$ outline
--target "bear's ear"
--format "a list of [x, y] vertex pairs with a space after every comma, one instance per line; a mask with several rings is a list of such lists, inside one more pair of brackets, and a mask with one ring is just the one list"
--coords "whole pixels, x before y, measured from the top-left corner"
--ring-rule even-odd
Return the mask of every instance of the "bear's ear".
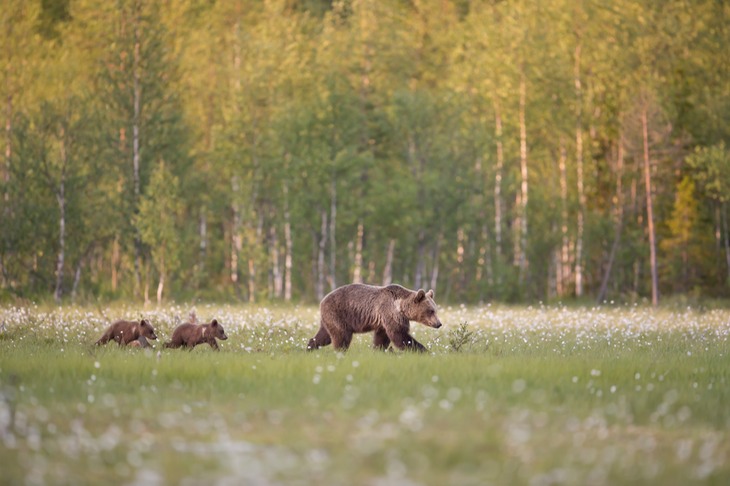
[[143, 326], [148, 325], [148, 324], [145, 319], [141, 319], [140, 321], [140, 325]]
[[417, 292], [415, 299], [416, 302], [421, 302], [425, 297], [425, 292], [423, 289], [419, 289]]
[[434, 290], [432, 289], [425, 294], [431, 299], [435, 298], [434, 297]]
[[218, 321], [215, 319], [214, 318], [211, 322], [211, 326], [214, 327], [218, 326]]

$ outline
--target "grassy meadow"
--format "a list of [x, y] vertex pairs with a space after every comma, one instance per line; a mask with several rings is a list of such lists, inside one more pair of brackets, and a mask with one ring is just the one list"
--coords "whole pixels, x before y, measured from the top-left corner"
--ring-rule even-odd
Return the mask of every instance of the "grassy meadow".
[[[444, 327], [436, 330], [413, 324], [414, 336], [431, 350], [425, 355], [370, 350], [370, 335], [357, 335], [348, 353], [337, 353], [330, 347], [306, 353], [306, 342], [318, 328], [316, 307], [198, 306], [194, 309], [201, 321], [217, 317], [229, 336], [217, 354], [204, 344], [191, 351], [161, 349], [161, 344], [193, 309], [182, 305], [150, 310], [120, 306], [109, 309], [20, 307], [0, 307], [0, 484], [322, 484], [404, 485], [565, 484], [729, 484], [730, 474], [730, 311], [652, 310], [639, 307], [569, 308], [445, 307], [439, 312]], [[100, 349], [92, 345], [113, 319], [148, 317], [160, 337], [153, 350], [121, 349], [112, 343]]]

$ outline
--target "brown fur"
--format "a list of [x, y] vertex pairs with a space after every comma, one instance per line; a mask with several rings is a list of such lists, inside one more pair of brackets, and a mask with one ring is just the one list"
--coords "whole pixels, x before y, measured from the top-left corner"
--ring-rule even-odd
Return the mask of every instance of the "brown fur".
[[148, 348], [151, 347], [151, 346], [148, 341], [144, 336], [140, 336], [138, 339], [131, 342], [127, 345], [130, 347]]
[[215, 339], [226, 340], [227, 338], [222, 325], [221, 326], [215, 318], [208, 324], [199, 325], [191, 323], [186, 323], [182, 324], [175, 329], [172, 336], [171, 341], [165, 343], [164, 348], [175, 348], [186, 347], [191, 350], [198, 344], [208, 343], [215, 351], [220, 349]]
[[129, 344], [138, 340], [142, 337], [146, 339], [156, 340], [157, 338], [154, 329], [147, 320], [143, 319], [137, 322], [135, 321], [117, 321], [110, 326], [96, 343], [98, 345], [102, 345], [112, 340], [116, 341], [120, 346]]
[[374, 332], [373, 345], [376, 349], [387, 350], [391, 342], [397, 349], [423, 352], [427, 349], [409, 334], [410, 321], [415, 321], [430, 327], [439, 328], [442, 324], [437, 316], [433, 289], [426, 292], [422, 289], [414, 291], [395, 284], [384, 287], [380, 287], [361, 284], [351, 284], [336, 289], [324, 297], [320, 305], [321, 323], [319, 331], [309, 342], [307, 349], [312, 350], [332, 343], [335, 349], [346, 350], [350, 344], [354, 333]]

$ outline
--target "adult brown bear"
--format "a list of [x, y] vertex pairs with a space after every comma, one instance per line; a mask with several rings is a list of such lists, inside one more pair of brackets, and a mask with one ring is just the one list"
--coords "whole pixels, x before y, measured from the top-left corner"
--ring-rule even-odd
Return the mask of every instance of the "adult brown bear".
[[354, 333], [374, 332], [373, 344], [376, 349], [387, 350], [391, 342], [397, 349], [423, 352], [427, 349], [409, 334], [410, 321], [415, 321], [430, 327], [439, 328], [442, 324], [437, 316], [433, 289], [426, 292], [421, 289], [414, 291], [395, 284], [383, 287], [360, 284], [350, 284], [336, 289], [325, 296], [320, 305], [321, 323], [318, 333], [309, 341], [307, 349], [312, 350], [331, 343], [336, 350], [346, 350], [350, 344]]

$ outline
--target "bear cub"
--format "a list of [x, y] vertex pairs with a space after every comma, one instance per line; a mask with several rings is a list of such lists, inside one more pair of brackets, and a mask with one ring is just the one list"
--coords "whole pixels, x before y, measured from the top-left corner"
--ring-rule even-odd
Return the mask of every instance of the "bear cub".
[[374, 332], [373, 345], [376, 349], [387, 350], [391, 343], [398, 349], [423, 352], [427, 349], [409, 334], [410, 321], [415, 321], [433, 328], [439, 328], [442, 324], [437, 316], [433, 289], [426, 292], [422, 289], [413, 291], [396, 284], [383, 287], [360, 284], [351, 284], [337, 288], [324, 297], [320, 305], [321, 325], [316, 335], [308, 342], [307, 350], [313, 350], [331, 343], [336, 350], [346, 350], [350, 344], [354, 333]]
[[112, 340], [116, 342], [121, 346], [136, 342], [142, 343], [143, 339], [144, 344], [148, 344], [146, 339], [155, 340], [157, 339], [154, 329], [147, 320], [143, 319], [139, 321], [118, 321], [112, 324], [95, 344], [102, 345]]
[[200, 325], [191, 323], [184, 323], [174, 329], [171, 340], [164, 344], [164, 348], [175, 348], [186, 347], [191, 350], [198, 344], [208, 343], [214, 349], [218, 352], [219, 348], [216, 339], [226, 340], [227, 338], [222, 325], [214, 318], [209, 324], [204, 324]]

